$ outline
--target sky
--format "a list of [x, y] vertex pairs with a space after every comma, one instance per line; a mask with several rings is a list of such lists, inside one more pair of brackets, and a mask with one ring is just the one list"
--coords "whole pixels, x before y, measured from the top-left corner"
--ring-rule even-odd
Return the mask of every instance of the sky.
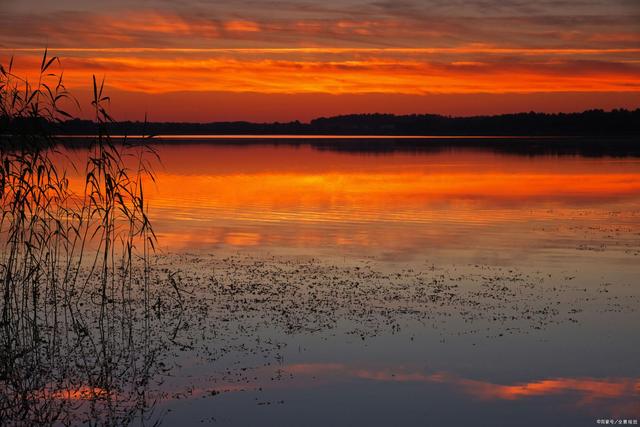
[[[45, 46], [62, 60], [57, 71], [63, 70], [67, 87], [86, 105], [93, 74], [105, 80], [113, 115], [118, 119], [142, 119], [145, 114], [153, 121], [220, 121], [224, 120], [285, 121], [352, 113], [435, 113], [451, 115], [493, 114], [535, 110], [548, 112], [640, 107], [640, 1], [636, 0], [470, 0], [322, 0], [236, 0], [227, 2], [199, 0], [95, 0], [0, 0], [0, 59], [6, 64], [13, 54], [16, 73], [33, 77]], [[89, 117], [91, 108], [83, 108], [77, 115]]]

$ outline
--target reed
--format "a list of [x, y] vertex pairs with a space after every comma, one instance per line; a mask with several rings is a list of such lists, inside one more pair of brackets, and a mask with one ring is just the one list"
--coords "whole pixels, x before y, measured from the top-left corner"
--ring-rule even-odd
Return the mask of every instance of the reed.
[[[93, 97], [91, 107], [96, 125], [96, 135], [91, 142], [85, 163], [59, 161], [66, 156], [54, 134], [56, 124], [72, 116], [62, 106], [81, 107], [65, 87], [62, 73], [53, 71], [60, 61], [44, 50], [38, 78], [34, 83], [13, 74], [13, 58], [0, 68], [0, 289], [2, 293], [0, 328], [0, 419], [19, 424], [75, 424], [86, 420], [89, 424], [120, 425], [144, 419], [150, 407], [144, 392], [160, 346], [150, 338], [150, 260], [156, 241], [144, 195], [145, 183], [154, 179], [150, 162], [155, 156], [154, 150], [145, 143], [115, 142], [105, 129], [112, 119], [108, 112], [109, 97], [104, 93], [104, 82], [93, 77]], [[69, 175], [82, 174], [82, 189], [72, 188]]]

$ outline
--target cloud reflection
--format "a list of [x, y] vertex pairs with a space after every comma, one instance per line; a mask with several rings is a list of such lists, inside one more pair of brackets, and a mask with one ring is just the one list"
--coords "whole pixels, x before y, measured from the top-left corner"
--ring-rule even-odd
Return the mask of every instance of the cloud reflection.
[[578, 404], [588, 404], [600, 399], [616, 399], [632, 397], [640, 397], [640, 378], [577, 378], [561, 377], [527, 381], [510, 384], [498, 384], [493, 382], [474, 379], [464, 378], [445, 372], [428, 373], [399, 369], [365, 369], [342, 364], [331, 363], [329, 364], [297, 364], [288, 366], [283, 370], [298, 376], [317, 376], [325, 378], [360, 379], [382, 382], [415, 382], [447, 384], [475, 398], [486, 400], [515, 400], [543, 396], [575, 394], [579, 396]]

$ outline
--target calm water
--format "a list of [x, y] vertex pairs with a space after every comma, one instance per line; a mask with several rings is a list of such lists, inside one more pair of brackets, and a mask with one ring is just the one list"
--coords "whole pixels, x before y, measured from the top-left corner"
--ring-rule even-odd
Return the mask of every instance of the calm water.
[[[240, 346], [226, 356], [209, 361], [186, 350], [177, 356], [181, 364], [162, 385], [171, 392], [159, 404], [167, 425], [207, 422], [225, 425], [593, 425], [600, 419], [640, 420], [640, 282], [640, 158], [501, 154], [487, 148], [380, 153], [350, 152], [304, 145], [189, 144], [159, 145], [156, 183], [148, 197], [165, 266], [205, 277], [245, 278], [268, 287], [284, 275], [270, 276], [281, 264], [297, 271], [271, 298], [282, 298], [294, 312], [297, 302], [315, 327], [284, 328], [277, 318], [246, 330], [237, 311], [237, 336], [207, 344], [211, 350], [223, 342], [261, 343], [256, 347]], [[307, 289], [332, 277], [353, 277], [372, 290], [361, 294], [326, 292], [336, 316], [330, 328], [322, 326], [307, 301], [288, 289]], [[440, 302], [438, 313], [416, 315], [426, 306], [411, 290], [424, 279], [456, 287], [450, 303]], [[353, 314], [362, 304], [380, 312], [378, 319]], [[254, 350], [268, 341], [277, 355], [274, 359]], [[229, 265], [248, 265], [253, 274]], [[202, 331], [217, 328], [214, 321]]]
[[156, 221], [161, 246], [168, 250], [226, 247], [291, 250], [295, 253], [337, 253], [357, 257], [373, 255], [396, 260], [445, 256], [456, 262], [533, 262], [545, 268], [550, 263], [585, 262], [584, 250], [607, 249], [607, 256], [624, 263], [637, 244], [640, 215], [640, 158], [630, 158], [504, 155], [480, 150], [462, 150], [427, 153], [348, 154], [304, 146], [225, 146], [201, 145], [165, 145], [158, 148], [162, 163], [157, 169], [157, 184], [150, 199], [151, 213]]

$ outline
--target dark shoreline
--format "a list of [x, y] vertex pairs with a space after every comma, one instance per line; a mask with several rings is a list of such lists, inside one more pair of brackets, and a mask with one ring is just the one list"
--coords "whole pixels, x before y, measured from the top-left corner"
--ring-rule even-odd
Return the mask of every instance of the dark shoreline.
[[[155, 122], [123, 121], [103, 123], [103, 130], [112, 135], [287, 135], [295, 136], [328, 135], [356, 136], [360, 135], [383, 136], [445, 136], [449, 137], [478, 136], [493, 136], [506, 137], [518, 135], [543, 136], [585, 136], [589, 137], [614, 135], [623, 136], [640, 136], [640, 110], [615, 109], [610, 111], [598, 110], [589, 110], [577, 113], [540, 113], [532, 112], [486, 116], [457, 117], [428, 114], [397, 115], [389, 114], [356, 114], [318, 118], [305, 123], [299, 121], [262, 123], [242, 121], [196, 123], [192, 122]], [[91, 135], [98, 131], [98, 125], [90, 120], [73, 119], [57, 123], [42, 121], [35, 124], [52, 134], [67, 135]], [[0, 131], [34, 125], [35, 123], [3, 122], [0, 117]]]
[[[58, 135], [56, 142], [65, 146], [81, 148], [88, 145], [93, 135], [99, 132], [110, 135], [115, 140], [135, 143], [141, 141], [156, 144], [211, 144], [240, 146], [260, 144], [297, 146], [306, 145], [322, 150], [371, 153], [441, 151], [461, 148], [481, 149], [514, 154], [533, 155], [544, 154], [598, 156], [640, 156], [640, 109], [629, 110], [617, 109], [607, 111], [597, 109], [573, 113], [539, 113], [533, 112], [487, 116], [455, 117], [430, 114], [397, 115], [389, 114], [356, 114], [314, 119], [307, 123], [297, 122], [252, 123], [243, 121], [198, 123], [182, 122], [155, 122], [123, 121], [98, 124], [90, 120], [74, 119], [56, 123], [42, 119], [7, 122], [0, 119], [0, 141], [5, 147], [10, 145], [10, 138], [1, 135], [24, 133], [37, 128], [43, 135]], [[139, 135], [152, 135], [144, 139]]]

